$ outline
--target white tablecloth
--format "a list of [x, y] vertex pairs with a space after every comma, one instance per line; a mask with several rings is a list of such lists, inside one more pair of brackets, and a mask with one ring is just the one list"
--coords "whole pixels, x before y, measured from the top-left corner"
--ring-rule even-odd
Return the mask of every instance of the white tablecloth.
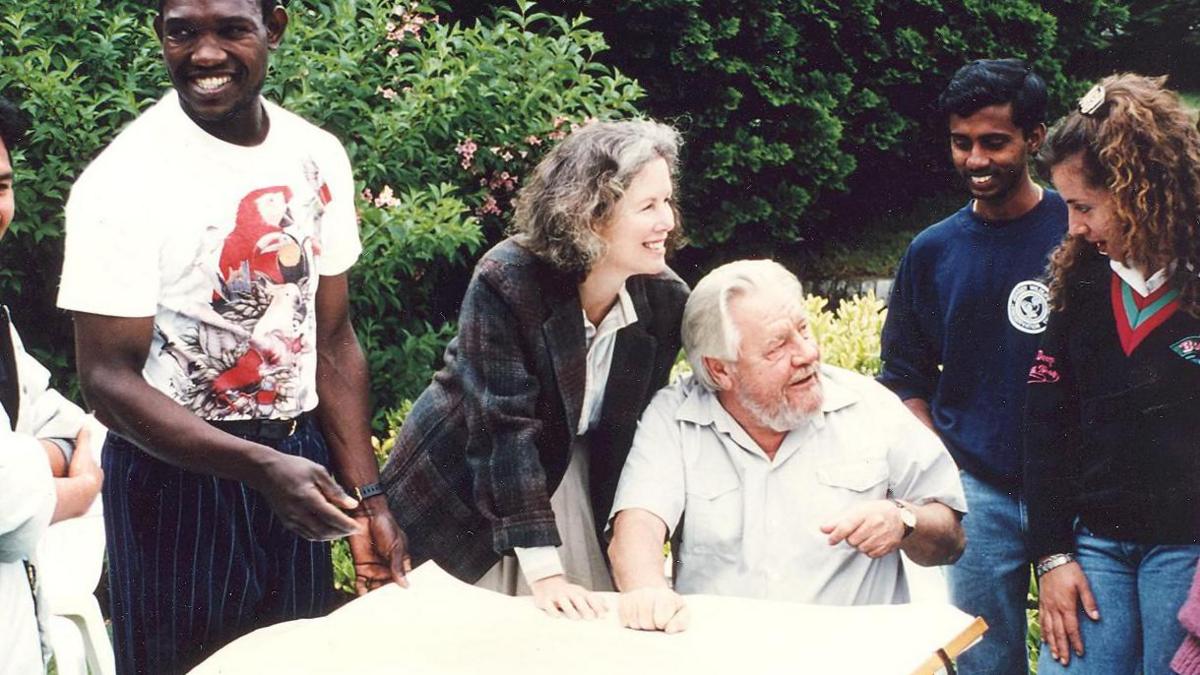
[[889, 606], [831, 607], [713, 596], [687, 596], [692, 615], [691, 628], [677, 635], [623, 629], [616, 620], [616, 594], [609, 594], [610, 611], [602, 620], [578, 621], [548, 617], [536, 609], [529, 598], [514, 598], [479, 589], [456, 580], [429, 562], [410, 574], [410, 589], [388, 586], [353, 601], [324, 618], [283, 623], [256, 631], [226, 646], [192, 672], [198, 674], [323, 673], [437, 675], [519, 674], [524, 675], [607, 675], [635, 673], [658, 675], [719, 673], [730, 675], [789, 673], [860, 673], [873, 675], [908, 674], [973, 623], [972, 617], [947, 604], [929, 603]]

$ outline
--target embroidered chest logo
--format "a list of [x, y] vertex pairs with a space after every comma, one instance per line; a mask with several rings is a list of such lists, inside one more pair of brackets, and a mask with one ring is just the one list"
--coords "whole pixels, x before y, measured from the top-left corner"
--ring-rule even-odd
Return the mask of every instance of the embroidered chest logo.
[[1111, 277], [1111, 290], [1110, 297], [1119, 339], [1124, 352], [1128, 356], [1154, 330], [1174, 314], [1179, 305], [1179, 291], [1166, 285], [1161, 287], [1146, 297], [1142, 297], [1134, 292], [1130, 286], [1113, 273]]
[[1043, 351], [1039, 349], [1035, 357], [1034, 364], [1029, 372], [1027, 383], [1032, 384], [1050, 384], [1057, 383], [1060, 379], [1060, 375], [1055, 366], [1056, 358], [1052, 356], [1046, 355]]
[[1008, 299], [1008, 317], [1011, 324], [1020, 331], [1029, 334], [1038, 334], [1045, 330], [1049, 313], [1049, 292], [1047, 286], [1036, 280], [1027, 280], [1018, 283], [1013, 288]]
[[1193, 364], [1200, 365], [1200, 335], [1185, 337], [1172, 345], [1171, 350]]

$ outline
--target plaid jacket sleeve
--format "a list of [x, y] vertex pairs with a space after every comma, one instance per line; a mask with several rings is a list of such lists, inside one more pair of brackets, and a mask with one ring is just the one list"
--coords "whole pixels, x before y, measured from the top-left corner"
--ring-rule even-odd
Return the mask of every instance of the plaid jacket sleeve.
[[550, 505], [546, 473], [539, 459], [538, 441], [543, 425], [536, 412], [540, 389], [543, 385], [537, 372], [534, 312], [519, 293], [497, 287], [497, 276], [485, 266], [476, 274], [464, 298], [459, 325], [460, 371], [466, 420], [470, 430], [467, 454], [476, 505], [493, 526], [494, 550], [501, 552], [515, 548], [561, 544]]

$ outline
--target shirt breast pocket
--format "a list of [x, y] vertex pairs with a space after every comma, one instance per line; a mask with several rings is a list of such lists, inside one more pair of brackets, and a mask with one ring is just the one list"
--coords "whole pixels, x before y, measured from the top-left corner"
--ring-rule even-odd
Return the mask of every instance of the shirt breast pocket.
[[686, 488], [686, 500], [683, 521], [682, 547], [685, 552], [698, 555], [732, 554], [739, 548], [742, 537], [742, 490], [739, 479], [734, 475], [700, 474], [697, 480], [690, 481]]
[[886, 461], [879, 459], [831, 463], [816, 468], [816, 477], [820, 486], [821, 498], [825, 518], [832, 517], [858, 504], [868, 501], [887, 498], [889, 470]]

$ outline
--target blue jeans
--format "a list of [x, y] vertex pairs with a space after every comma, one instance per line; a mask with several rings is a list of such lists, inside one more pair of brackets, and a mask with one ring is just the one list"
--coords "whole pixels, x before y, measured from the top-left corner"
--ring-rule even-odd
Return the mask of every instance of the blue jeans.
[[959, 673], [966, 675], [1028, 675], [1028, 658], [1026, 647], [1027, 619], [1026, 610], [1031, 571], [1027, 542], [1028, 521], [1025, 503], [1020, 497], [987, 484], [965, 471], [960, 472], [969, 511], [962, 519], [967, 543], [963, 556], [947, 570], [951, 601], [955, 606], [972, 615], [983, 617], [989, 626], [982, 641], [962, 654], [957, 663]]
[[1072, 652], [1067, 668], [1051, 659], [1049, 649], [1043, 649], [1039, 661], [1039, 675], [1066, 673], [1073, 675], [1099, 674], [1114, 675], [1141, 673], [1145, 675], [1169, 675], [1169, 662], [1184, 639], [1184, 629], [1177, 619], [1177, 613], [1187, 596], [1200, 554], [1200, 545], [1152, 545], [1136, 544], [1098, 537], [1081, 525], [1076, 526], [1076, 555], [1095, 597], [1101, 619], [1094, 622], [1080, 611], [1079, 618], [1084, 654], [1081, 658]]

